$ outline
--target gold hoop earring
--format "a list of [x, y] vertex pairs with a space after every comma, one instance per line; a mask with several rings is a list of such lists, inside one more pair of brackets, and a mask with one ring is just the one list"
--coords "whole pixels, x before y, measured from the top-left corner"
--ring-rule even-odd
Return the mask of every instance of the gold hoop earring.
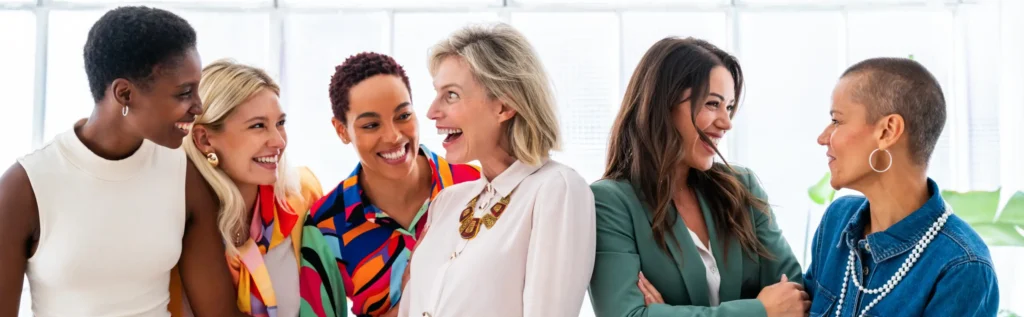
[[215, 153], [211, 152], [206, 155], [207, 160], [208, 162], [211, 166], [216, 167], [219, 165], [219, 159], [217, 155]]

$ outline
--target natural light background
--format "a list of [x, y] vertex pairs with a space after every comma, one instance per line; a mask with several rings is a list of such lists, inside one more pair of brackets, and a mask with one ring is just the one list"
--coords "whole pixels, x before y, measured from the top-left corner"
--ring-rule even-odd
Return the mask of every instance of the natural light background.
[[[763, 183], [786, 236], [797, 256], [807, 265], [806, 245], [822, 211], [811, 203], [805, 191], [827, 171], [823, 149], [814, 140], [827, 123], [831, 90], [842, 70], [860, 60], [877, 56], [914, 56], [939, 78], [947, 98], [949, 120], [931, 163], [930, 174], [944, 188], [962, 190], [1023, 189], [1024, 130], [1019, 127], [1024, 118], [1024, 1], [1014, 0], [536, 0], [153, 0], [145, 2], [172, 10], [189, 20], [198, 32], [200, 53], [205, 64], [226, 56], [267, 69], [283, 85], [282, 100], [289, 114], [290, 154], [293, 163], [310, 166], [328, 190], [346, 177], [358, 160], [353, 150], [339, 142], [329, 122], [331, 115], [327, 87], [335, 66], [351, 55], [365, 50], [390, 54], [405, 66], [413, 84], [413, 98], [420, 120], [422, 143], [443, 154], [436, 131], [424, 114], [434, 94], [426, 65], [428, 47], [468, 22], [507, 21], [524, 33], [536, 48], [555, 85], [565, 145], [555, 158], [577, 169], [589, 182], [599, 178], [603, 170], [608, 134], [626, 83], [640, 57], [653, 42], [668, 35], [702, 37], [738, 56], [747, 77], [746, 93], [724, 150], [730, 162], [752, 168]], [[93, 109], [81, 58], [87, 30], [105, 10], [127, 1], [87, 0], [0, 0], [0, 71], [0, 94], [4, 97], [6, 124], [0, 126], [0, 164], [9, 165], [19, 156], [43, 145]], [[1024, 261], [1021, 249], [993, 248], [1004, 308], [1024, 313], [1024, 292], [1024, 274], [1012, 269]], [[29, 302], [27, 287], [22, 304], [22, 316], [28, 316]], [[588, 299], [581, 315], [592, 316]]]

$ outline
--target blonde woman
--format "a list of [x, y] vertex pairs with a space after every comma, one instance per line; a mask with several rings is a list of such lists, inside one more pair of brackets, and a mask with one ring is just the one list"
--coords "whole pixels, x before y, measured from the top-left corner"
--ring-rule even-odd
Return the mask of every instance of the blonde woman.
[[[199, 90], [204, 112], [198, 117], [184, 144], [185, 150], [220, 200], [219, 223], [220, 234], [227, 251], [228, 265], [235, 279], [238, 308], [251, 316], [300, 316], [300, 309], [304, 310], [302, 316], [323, 316], [321, 304], [327, 305], [330, 301], [318, 297], [331, 292], [300, 292], [301, 282], [320, 288], [319, 274], [306, 274], [299, 251], [303, 248], [303, 222], [309, 205], [323, 195], [320, 184], [308, 169], [292, 170], [283, 162], [288, 137], [284, 127], [286, 118], [278, 100], [279, 88], [263, 70], [228, 60], [220, 60], [209, 65], [203, 69]], [[187, 297], [181, 308], [185, 313], [189, 310]], [[309, 269], [324, 268], [313, 264]], [[316, 294], [316, 299], [304, 298]]]
[[449, 161], [455, 163], [480, 161], [483, 178], [445, 188], [430, 207], [427, 233], [423, 236], [411, 261], [411, 272], [399, 316], [577, 316], [593, 269], [595, 249], [595, 211], [593, 195], [584, 179], [569, 167], [549, 159], [549, 152], [559, 146], [559, 131], [553, 98], [547, 77], [533, 48], [519, 32], [504, 24], [462, 28], [433, 47], [430, 58], [430, 69], [437, 95], [428, 112], [428, 117], [435, 121], [439, 133], [448, 134], [443, 143]]

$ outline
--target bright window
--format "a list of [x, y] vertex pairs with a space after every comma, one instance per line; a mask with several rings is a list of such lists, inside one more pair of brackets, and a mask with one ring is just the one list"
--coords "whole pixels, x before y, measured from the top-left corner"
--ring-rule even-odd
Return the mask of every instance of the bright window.
[[725, 5], [729, 3], [729, 0], [688, 0], [684, 1], [672, 0], [509, 0], [515, 5], [520, 5], [528, 7], [533, 6], [561, 6], [584, 5], [613, 6], [618, 6], [622, 7], [635, 6], [651, 7], [661, 5], [704, 6]]
[[799, 258], [804, 258], [804, 244], [809, 240], [808, 229], [813, 232], [818, 218], [812, 217], [814, 223], [808, 227], [808, 201], [805, 189], [828, 171], [824, 147], [818, 145], [815, 140], [830, 120], [828, 115], [832, 90], [843, 67], [842, 45], [840, 35], [843, 30], [841, 15], [835, 12], [782, 13], [765, 12], [761, 13], [746, 13], [739, 16], [740, 35], [738, 57], [744, 69], [746, 88], [734, 124], [733, 141], [738, 143], [733, 160], [755, 172], [764, 188], [786, 238]]
[[29, 12], [12, 11], [8, 12], [0, 11], [0, 30], [30, 30], [26, 32], [0, 32], [0, 43], [5, 43], [6, 48], [0, 51], [0, 69], [6, 70], [4, 76], [0, 78], [0, 89], [5, 100], [4, 112], [9, 119], [0, 128], [0, 134], [5, 136], [0, 143], [0, 165], [5, 170], [14, 163], [16, 158], [26, 153], [32, 149], [32, 138], [24, 136], [32, 136], [33, 129], [35, 74], [35, 45], [36, 35], [34, 31], [36, 22], [34, 15]]
[[502, 0], [432, 0], [428, 2], [420, 0], [279, 0], [284, 6], [295, 7], [353, 7], [357, 8], [361, 7], [382, 8], [395, 7], [399, 8], [420, 7], [463, 7], [467, 6], [486, 7], [501, 7]]
[[333, 115], [328, 90], [331, 77], [335, 71], [335, 66], [339, 65], [349, 56], [365, 51], [388, 53], [390, 42], [389, 16], [383, 12], [361, 13], [299, 14], [288, 16], [284, 24], [284, 33], [282, 103], [288, 114], [287, 128], [289, 137], [288, 154], [291, 165], [310, 167], [317, 176], [325, 190], [331, 190], [348, 175], [359, 160], [352, 145], [342, 144], [331, 123]]
[[[947, 123], [931, 161], [929, 174], [945, 188], [964, 190], [1024, 189], [1024, 127], [1024, 58], [1024, 1], [1010, 0], [343, 0], [44, 0], [0, 0], [0, 41], [7, 46], [0, 53], [0, 67], [7, 75], [0, 82], [10, 119], [1, 129], [0, 163], [8, 164], [48, 140], [91, 112], [94, 107], [83, 66], [82, 51], [88, 30], [106, 9], [125, 4], [143, 4], [166, 8], [186, 18], [198, 32], [198, 48], [204, 65], [224, 57], [266, 69], [282, 85], [281, 101], [289, 115], [289, 155], [292, 165], [310, 166], [327, 190], [345, 178], [359, 160], [354, 148], [339, 141], [332, 125], [327, 86], [336, 66], [355, 53], [373, 51], [389, 54], [402, 64], [411, 80], [413, 103], [420, 126], [420, 142], [443, 156], [442, 139], [425, 113], [436, 94], [426, 65], [430, 47], [468, 23], [504, 21], [519, 29], [536, 49], [554, 87], [564, 148], [553, 155], [592, 182], [603, 174], [610, 129], [632, 72], [649, 46], [666, 36], [695, 37], [707, 40], [739, 57], [745, 76], [744, 94], [731, 131], [719, 146], [729, 162], [750, 168], [758, 175], [794, 253], [806, 266], [809, 255], [806, 247], [823, 211], [809, 201], [805, 190], [827, 171], [823, 148], [814, 141], [827, 122], [832, 90], [842, 70], [863, 59], [880, 56], [915, 57], [937, 77], [947, 98]], [[1003, 299], [1024, 296], [1024, 275], [1012, 269], [1024, 259], [1020, 248], [992, 248]], [[1004, 300], [1002, 306], [1024, 314], [1024, 302]], [[25, 316], [30, 308], [27, 291], [21, 308]], [[590, 303], [585, 301], [582, 316], [591, 316]]]
[[59, 133], [69, 130], [76, 121], [89, 116], [93, 110], [94, 105], [84, 67], [83, 51], [88, 31], [103, 13], [99, 11], [54, 11], [49, 14], [49, 31], [47, 52], [45, 125], [43, 142], [46, 143]]
[[619, 45], [618, 19], [614, 14], [604, 13], [523, 13], [511, 15], [511, 23], [526, 36], [537, 51], [554, 87], [560, 123], [563, 150], [552, 157], [563, 162], [572, 162], [575, 169], [588, 181], [596, 181], [603, 174], [609, 133], [620, 99], [620, 66], [612, 61], [619, 61], [620, 50], [608, 49]]

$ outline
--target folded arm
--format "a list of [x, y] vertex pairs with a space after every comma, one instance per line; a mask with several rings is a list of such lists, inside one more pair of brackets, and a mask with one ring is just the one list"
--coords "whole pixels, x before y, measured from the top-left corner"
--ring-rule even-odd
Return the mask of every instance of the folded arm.
[[[638, 286], [639, 278], [638, 274], [641, 270], [640, 257], [636, 247], [637, 243], [629, 210], [624, 200], [624, 195], [631, 195], [609, 180], [591, 185], [595, 197], [597, 238], [594, 273], [590, 283], [590, 292], [595, 314], [600, 317], [665, 317], [688, 316], [767, 316], [764, 307], [760, 300], [752, 299], [737, 300], [723, 302], [716, 307], [658, 304], [645, 305], [644, 297]], [[640, 243], [653, 243], [653, 241], [643, 241]]]

